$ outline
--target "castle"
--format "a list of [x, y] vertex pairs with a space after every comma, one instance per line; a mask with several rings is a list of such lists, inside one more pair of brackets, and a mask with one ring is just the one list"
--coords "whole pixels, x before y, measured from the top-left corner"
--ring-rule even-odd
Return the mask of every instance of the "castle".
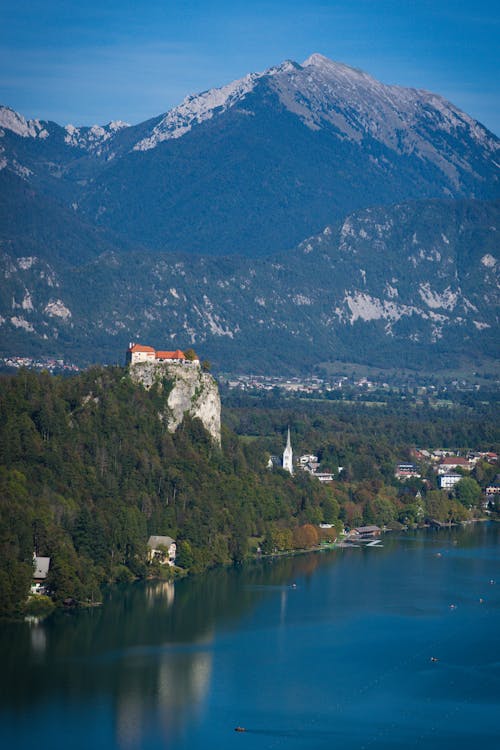
[[160, 363], [164, 362], [186, 364], [199, 366], [199, 359], [195, 357], [194, 359], [187, 357], [185, 353], [180, 350], [172, 351], [157, 351], [152, 347], [131, 342], [126, 354], [126, 361], [128, 365], [132, 365], [140, 363]]
[[198, 418], [219, 447], [221, 443], [221, 428], [220, 421], [221, 405], [217, 383], [204, 366], [200, 365], [200, 361], [192, 349], [171, 351], [157, 351], [153, 347], [131, 342], [125, 355], [131, 380], [147, 390], [157, 387], [159, 393], [163, 392], [165, 397], [159, 415], [171, 433], [175, 432], [187, 414], [192, 418]]

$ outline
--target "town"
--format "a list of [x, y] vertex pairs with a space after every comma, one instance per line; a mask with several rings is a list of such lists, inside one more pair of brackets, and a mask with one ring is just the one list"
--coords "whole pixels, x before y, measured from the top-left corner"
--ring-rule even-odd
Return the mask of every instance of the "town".
[[396, 399], [418, 402], [427, 401], [431, 403], [444, 404], [471, 398], [488, 398], [492, 392], [497, 392], [500, 381], [496, 375], [490, 378], [470, 377], [460, 377], [420, 373], [406, 374], [381, 372], [369, 376], [360, 374], [355, 365], [349, 374], [334, 373], [330, 375], [316, 374], [288, 376], [276, 374], [270, 375], [254, 374], [220, 373], [219, 380], [222, 388], [230, 393], [242, 392], [251, 395], [263, 395], [331, 400], [358, 400], [368, 403], [384, 403], [389, 400]]
[[[400, 482], [405, 482], [411, 479], [421, 480], [426, 489], [431, 490], [437, 488], [450, 492], [462, 479], [469, 476], [481, 461], [495, 466], [498, 461], [498, 454], [491, 451], [467, 451], [464, 456], [452, 449], [426, 449], [412, 449], [414, 463], [398, 462], [394, 472], [394, 478]], [[290, 431], [288, 427], [286, 444], [281, 460], [278, 455], [270, 455], [268, 461], [268, 469], [279, 467], [293, 475], [296, 470], [305, 472], [322, 483], [331, 484], [342, 475], [343, 467], [339, 466], [336, 473], [321, 470], [319, 456], [309, 453], [300, 455], [294, 462]], [[500, 474], [497, 474], [492, 482], [486, 484], [482, 489], [482, 509], [487, 512], [491, 509], [493, 503], [500, 499]], [[473, 479], [478, 491], [480, 485]]]

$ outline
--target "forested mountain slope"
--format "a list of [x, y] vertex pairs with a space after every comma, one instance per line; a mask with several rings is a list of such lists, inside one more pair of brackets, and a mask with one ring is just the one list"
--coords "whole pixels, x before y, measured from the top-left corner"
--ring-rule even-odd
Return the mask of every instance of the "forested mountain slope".
[[3, 354], [56, 354], [81, 363], [120, 361], [130, 340], [184, 348], [187, 344], [202, 345], [207, 357], [221, 370], [276, 373], [310, 371], [316, 363], [339, 360], [389, 367], [409, 366], [416, 369], [431, 369], [464, 363], [480, 368], [482, 360], [498, 357], [498, 234], [500, 230], [499, 203], [476, 201], [423, 201], [358, 211], [301, 243], [295, 250], [265, 259], [250, 260], [238, 257], [213, 258], [143, 252], [106, 252], [84, 264], [62, 267], [36, 255], [19, 258], [4, 252], [5, 278], [0, 291], [0, 325]]

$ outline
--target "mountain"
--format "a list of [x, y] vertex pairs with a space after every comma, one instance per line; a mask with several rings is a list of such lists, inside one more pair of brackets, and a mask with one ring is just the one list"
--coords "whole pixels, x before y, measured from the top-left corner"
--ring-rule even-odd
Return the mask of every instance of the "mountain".
[[1, 355], [57, 355], [82, 363], [120, 361], [129, 340], [183, 348], [194, 345], [224, 370], [303, 371], [320, 362], [338, 359], [390, 366], [434, 367], [434, 363], [480, 362], [498, 354], [498, 316], [499, 138], [437, 94], [382, 84], [367, 74], [316, 54], [300, 65], [291, 61], [186, 99], [179, 106], [136, 126], [114, 121], [104, 126], [80, 127], [26, 119], [7, 107], [0, 107], [0, 249], [4, 277], [0, 289]]
[[234, 256], [219, 258], [142, 251], [125, 253], [107, 252], [85, 264], [61, 269], [36, 256], [4, 260], [8, 273], [4, 282], [0, 309], [3, 353], [36, 354], [48, 350], [86, 364], [97, 361], [122, 361], [129, 339], [176, 349], [192, 344], [222, 370], [262, 372], [297, 372], [310, 370], [318, 362], [341, 360], [388, 366], [437, 369], [467, 361], [479, 368], [482, 361], [498, 356], [498, 233], [500, 229], [500, 202], [430, 200], [357, 211], [299, 244], [293, 251], [253, 260]]
[[[301, 65], [289, 61], [261, 73], [250, 74], [226, 86], [186, 98], [178, 107], [136, 126], [114, 121], [105, 126], [79, 127], [26, 119], [7, 108], [0, 109], [1, 165], [26, 181], [43, 200], [49, 197], [75, 213], [82, 223], [102, 227], [150, 250], [215, 255], [238, 254], [253, 258], [286, 250], [333, 221], [361, 208], [429, 198], [498, 198], [498, 139], [480, 124], [435, 93], [382, 84], [365, 73], [315, 54]], [[45, 234], [56, 231], [51, 221]], [[78, 255], [78, 242], [71, 252]]]

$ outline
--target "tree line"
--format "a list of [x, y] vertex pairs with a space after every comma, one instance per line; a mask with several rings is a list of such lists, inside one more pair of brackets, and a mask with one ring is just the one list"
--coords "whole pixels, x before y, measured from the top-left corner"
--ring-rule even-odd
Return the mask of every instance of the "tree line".
[[[372, 410], [338, 404], [241, 402], [224, 407], [221, 449], [214, 445], [199, 420], [186, 418], [173, 435], [159, 415], [164, 412], [166, 393], [159, 383], [148, 391], [131, 381], [126, 367], [96, 367], [68, 378], [25, 370], [0, 378], [0, 615], [14, 615], [23, 611], [33, 573], [33, 553], [52, 558], [47, 583], [54, 603], [99, 601], [104, 584], [148, 576], [154, 571], [147, 563], [147, 541], [149, 534], [170, 535], [178, 542], [178, 566], [195, 574], [213, 566], [240, 562], [258, 550], [265, 553], [308, 547], [333, 538], [343, 525], [419, 523], [430, 515], [443, 520], [462, 520], [470, 516], [472, 505], [477, 504], [477, 487], [488, 482], [496, 468], [485, 465], [460, 494], [441, 493], [431, 484], [414, 480], [404, 484], [393, 479], [395, 462], [409, 458], [412, 445], [449, 444], [496, 448], [494, 416], [474, 413], [405, 413], [392, 408]], [[267, 469], [268, 455], [282, 451], [286, 425], [291, 427], [295, 452], [316, 452], [325, 468], [342, 472], [329, 487], [298, 470], [293, 477], [279, 469]], [[331, 524], [330, 531], [319, 530], [319, 523]]]

